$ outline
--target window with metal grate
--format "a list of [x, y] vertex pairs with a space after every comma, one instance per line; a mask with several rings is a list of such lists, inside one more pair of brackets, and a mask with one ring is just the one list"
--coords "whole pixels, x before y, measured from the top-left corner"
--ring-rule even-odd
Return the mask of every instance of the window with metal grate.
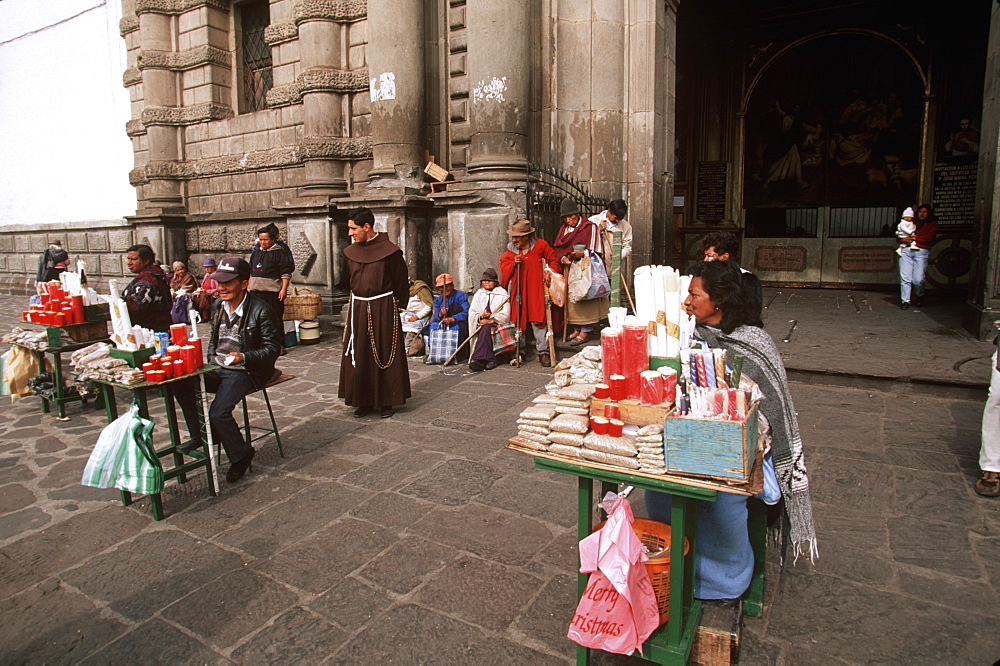
[[273, 79], [271, 47], [265, 42], [264, 33], [269, 23], [269, 2], [264, 0], [239, 5], [241, 64], [241, 76], [242, 80], [240, 106], [240, 113], [249, 113], [267, 108], [266, 95], [273, 85]]

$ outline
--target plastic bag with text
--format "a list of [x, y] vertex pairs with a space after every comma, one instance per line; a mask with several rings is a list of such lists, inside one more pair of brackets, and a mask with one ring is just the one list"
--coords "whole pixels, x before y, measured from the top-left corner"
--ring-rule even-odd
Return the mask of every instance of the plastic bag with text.
[[631, 527], [634, 519], [628, 500], [609, 492], [600, 506], [608, 512], [608, 519], [603, 528], [580, 541], [581, 573], [592, 573], [566, 636], [571, 640], [583, 646], [620, 654], [629, 655], [638, 649], [659, 625], [659, 612], [654, 591], [644, 563], [648, 560], [641, 542]]

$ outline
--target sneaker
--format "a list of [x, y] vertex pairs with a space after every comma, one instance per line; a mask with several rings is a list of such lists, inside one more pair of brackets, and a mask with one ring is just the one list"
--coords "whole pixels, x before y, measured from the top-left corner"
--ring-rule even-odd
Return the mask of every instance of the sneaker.
[[980, 495], [986, 497], [995, 497], [1000, 496], [1000, 472], [983, 471], [981, 476], [975, 485], [975, 492]]

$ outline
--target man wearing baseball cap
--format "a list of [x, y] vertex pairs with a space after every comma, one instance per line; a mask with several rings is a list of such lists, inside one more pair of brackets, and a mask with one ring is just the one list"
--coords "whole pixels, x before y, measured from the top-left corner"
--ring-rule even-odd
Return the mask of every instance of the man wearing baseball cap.
[[[224, 257], [212, 275], [218, 283], [218, 299], [213, 304], [211, 320], [212, 328], [207, 350], [207, 362], [217, 364], [219, 368], [204, 375], [208, 391], [216, 393], [208, 413], [214, 439], [222, 444], [231, 464], [225, 479], [231, 483], [238, 481], [249, 470], [256, 451], [245, 440], [233, 414], [234, 409], [246, 395], [262, 387], [273, 377], [281, 343], [281, 334], [276, 326], [272, 311], [266, 302], [248, 291], [251, 270], [248, 261], [238, 257]], [[190, 390], [174, 391], [182, 408], [192, 439], [180, 448], [184, 453], [203, 447], [196, 396], [198, 383], [196, 378], [189, 378]]]

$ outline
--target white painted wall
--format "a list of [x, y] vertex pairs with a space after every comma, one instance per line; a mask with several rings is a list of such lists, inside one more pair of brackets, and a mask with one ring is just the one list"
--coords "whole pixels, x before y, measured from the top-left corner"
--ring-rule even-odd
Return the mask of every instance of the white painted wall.
[[128, 174], [133, 165], [133, 150], [124, 128], [130, 112], [128, 94], [121, 81], [126, 64], [124, 41], [119, 34], [120, 0], [0, 0], [0, 225], [30, 225], [119, 219], [136, 211], [135, 189], [128, 183]]

